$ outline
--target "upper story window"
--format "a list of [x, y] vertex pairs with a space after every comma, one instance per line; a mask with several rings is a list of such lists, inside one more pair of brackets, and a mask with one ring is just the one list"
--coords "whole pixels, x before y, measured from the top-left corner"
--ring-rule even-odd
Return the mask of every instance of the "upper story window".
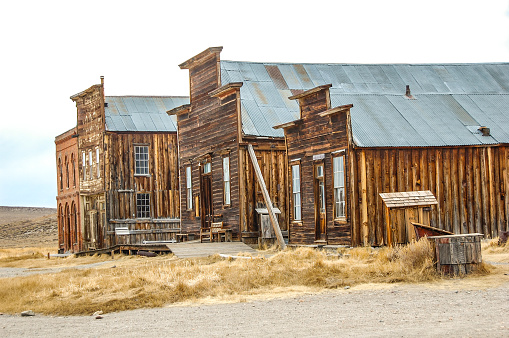
[[333, 157], [333, 164], [334, 204], [334, 216], [337, 220], [337, 218], [346, 218], [346, 209], [345, 186], [345, 158], [344, 154], [339, 156]]
[[88, 161], [89, 159], [88, 165], [89, 163], [89, 179], [93, 179], [93, 165], [92, 150], [89, 150], [89, 154], [88, 157], [89, 155]]
[[149, 175], [149, 155], [148, 146], [146, 145], [136, 145], [134, 146], [135, 158], [135, 175]]
[[66, 188], [68, 189], [70, 185], [69, 174], [69, 163], [67, 158], [67, 156], [65, 160], [66, 172]]
[[293, 206], [293, 216], [294, 220], [300, 220], [302, 219], [301, 214], [301, 202], [300, 179], [300, 165], [292, 165], [292, 184]]
[[61, 159], [59, 158], [58, 162], [58, 166], [59, 184], [59, 189], [62, 190], [63, 190], [63, 172]]
[[82, 153], [82, 166], [83, 180], [86, 180], [86, 155], [84, 151]]
[[224, 203], [225, 205], [229, 205], [231, 204], [230, 185], [230, 162], [229, 157], [223, 157], [223, 178], [224, 198]]
[[99, 148], [96, 148], [96, 164], [97, 178], [100, 178], [100, 161], [99, 152]]
[[187, 209], [190, 210], [193, 208], [192, 192], [192, 183], [191, 170], [191, 166], [187, 166], [186, 169], [186, 191]]
[[76, 171], [75, 173], [76, 168], [75, 163], [75, 159], [74, 154], [72, 154], [71, 159], [72, 174], [73, 180], [73, 185], [75, 188], [76, 184]]

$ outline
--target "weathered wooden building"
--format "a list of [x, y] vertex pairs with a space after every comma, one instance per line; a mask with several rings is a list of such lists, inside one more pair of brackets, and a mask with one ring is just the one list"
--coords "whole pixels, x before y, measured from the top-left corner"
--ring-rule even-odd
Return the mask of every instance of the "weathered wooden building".
[[[79, 187], [79, 225], [82, 243], [78, 248], [65, 247], [65, 249], [75, 251], [101, 249], [120, 244], [141, 244], [145, 241], [162, 241], [173, 239], [176, 232], [180, 232], [179, 215], [180, 211], [178, 183], [178, 153], [176, 123], [165, 111], [188, 102], [188, 97], [123, 96], [104, 96], [104, 83], [101, 77], [101, 83], [71, 97], [77, 108], [77, 125], [73, 140], [77, 140], [76, 177]], [[64, 232], [63, 237], [69, 236]]]
[[[431, 206], [430, 226], [458, 233], [479, 232], [491, 237], [508, 228], [509, 198], [509, 168], [509, 63], [475, 64], [411, 64], [366, 65], [342, 64], [288, 64], [220, 61], [221, 85], [226, 88], [230, 82], [240, 87], [239, 94], [243, 129], [257, 128], [261, 120], [285, 132], [288, 161], [288, 209], [283, 208], [289, 222], [289, 242], [296, 244], [326, 243], [330, 244], [383, 245], [387, 243], [386, 217], [379, 193], [430, 190], [436, 197], [439, 205]], [[404, 226], [405, 220], [390, 219], [392, 237], [396, 243], [405, 243], [410, 236]]]
[[[220, 221], [233, 232], [233, 237], [248, 243], [256, 243], [261, 234], [261, 215], [264, 211], [265, 203], [247, 151], [247, 145], [252, 144], [274, 207], [280, 208], [279, 223], [283, 233], [287, 234], [288, 227], [287, 202], [287, 166], [284, 134], [271, 128], [275, 124], [282, 121], [275, 115], [260, 111], [253, 101], [250, 93], [257, 88], [251, 88], [249, 82], [240, 82], [229, 76], [228, 70], [237, 64], [220, 61], [221, 46], [206, 50], [181, 64], [180, 68], [189, 70], [190, 84], [190, 104], [171, 110], [169, 114], [177, 116], [179, 134], [181, 207], [182, 231], [187, 233], [198, 234], [202, 227], [208, 227], [212, 221]], [[241, 98], [250, 98], [249, 103]]]
[[[72, 97], [78, 108], [76, 139], [80, 200], [75, 202], [84, 250], [124, 243], [169, 240], [180, 224], [182, 233], [194, 234], [218, 221], [231, 230], [235, 239], [254, 244], [263, 236], [267, 209], [247, 148], [252, 146], [272, 203], [279, 211], [279, 224], [289, 242], [295, 244], [385, 245], [389, 236], [397, 243], [403, 243], [412, 238], [399, 213], [391, 213], [388, 223], [380, 193], [430, 190], [439, 202], [429, 208], [429, 225], [456, 233], [479, 232], [491, 237], [508, 228], [509, 200], [509, 118], [509, 63], [467, 64], [389, 64], [383, 65], [263, 63], [220, 60], [222, 47], [212, 47], [182, 63], [179, 67], [189, 70], [190, 98], [122, 97], [105, 97], [102, 83]], [[63, 234], [61, 243], [72, 243]], [[66, 229], [64, 215], [61, 228]]]
[[78, 251], [82, 250], [83, 241], [80, 224], [79, 184], [78, 161], [78, 149], [76, 135], [76, 128], [73, 128], [55, 138], [56, 154], [57, 188], [57, 195], [58, 245], [60, 251]]

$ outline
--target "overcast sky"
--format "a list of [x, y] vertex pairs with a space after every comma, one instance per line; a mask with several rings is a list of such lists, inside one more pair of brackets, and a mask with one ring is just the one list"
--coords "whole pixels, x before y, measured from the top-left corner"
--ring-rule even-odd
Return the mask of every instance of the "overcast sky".
[[191, 1], [54, 1], [3, 1], [0, 5], [1, 54], [0, 59], [1, 112], [0, 131], [0, 205], [56, 207], [56, 183], [55, 152], [54, 138], [76, 125], [76, 109], [69, 97], [99, 82], [101, 75], [105, 76], [105, 95], [188, 95], [188, 71], [179, 69], [179, 64], [210, 46], [224, 46], [221, 59], [242, 61], [332, 63], [438, 63], [509, 62], [509, 1], [490, 0], [482, 1], [362, 1], [276, 1]]

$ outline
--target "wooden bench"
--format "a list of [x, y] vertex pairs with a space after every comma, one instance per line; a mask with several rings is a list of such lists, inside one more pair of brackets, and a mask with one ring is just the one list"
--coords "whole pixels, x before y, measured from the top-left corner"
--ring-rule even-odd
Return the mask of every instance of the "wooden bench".
[[212, 243], [216, 237], [218, 242], [221, 242], [222, 240], [232, 242], [232, 230], [228, 228], [225, 228], [223, 222], [215, 222], [211, 223], [211, 227], [201, 228], [200, 231], [200, 242], [203, 242], [204, 239], [208, 239]]
[[176, 241], [179, 242], [184, 242], [188, 240], [188, 234], [178, 233], [176, 235]]

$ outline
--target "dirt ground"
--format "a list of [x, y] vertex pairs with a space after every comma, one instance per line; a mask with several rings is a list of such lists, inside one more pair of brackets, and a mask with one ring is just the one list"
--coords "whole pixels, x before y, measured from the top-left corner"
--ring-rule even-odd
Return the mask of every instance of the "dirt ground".
[[509, 337], [509, 283], [491, 288], [464, 288], [459, 280], [457, 289], [453, 286], [443, 289], [414, 285], [396, 285], [386, 286], [374, 285], [357, 289], [339, 290], [277, 299], [193, 306], [177, 306], [155, 309], [145, 309], [104, 315], [101, 320], [91, 316], [67, 317], [47, 317], [41, 316], [27, 317], [0, 315], [0, 337], [36, 336], [127, 337], [143, 336], [154, 337], [223, 337], [227, 336], [244, 337], [273, 337], [277, 336], [322, 337], [345, 336], [380, 337], [436, 337], [440, 336], [459, 337]]
[[[99, 320], [92, 316], [52, 317], [37, 314], [32, 317], [0, 314], [0, 337], [39, 336], [124, 337], [144, 336], [153, 337], [182, 337], [225, 336], [246, 337], [277, 336], [322, 337], [345, 336], [380, 337], [433, 337], [437, 336], [464, 337], [509, 337], [509, 254], [484, 258], [494, 263], [495, 271], [491, 276], [449, 279], [427, 284], [372, 284], [322, 292], [311, 292], [307, 290], [283, 290], [279, 298], [259, 296], [224, 299], [208, 299], [199, 304], [182, 304], [163, 308], [147, 309], [105, 314]], [[57, 245], [56, 213], [54, 209], [26, 208], [10, 208], [0, 207], [0, 247], [12, 246]], [[55, 273], [59, 268], [31, 271], [21, 268], [3, 268], [0, 278], [19, 276], [29, 273]]]

